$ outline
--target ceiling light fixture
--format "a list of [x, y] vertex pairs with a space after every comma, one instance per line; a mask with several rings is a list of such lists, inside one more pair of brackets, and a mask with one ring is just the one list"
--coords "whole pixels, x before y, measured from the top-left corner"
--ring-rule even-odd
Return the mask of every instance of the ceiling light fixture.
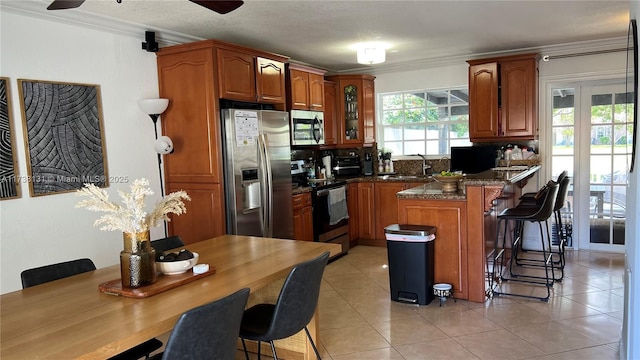
[[385, 44], [378, 42], [370, 42], [358, 45], [357, 50], [357, 62], [361, 64], [370, 65], [382, 63], [386, 60], [386, 48]]

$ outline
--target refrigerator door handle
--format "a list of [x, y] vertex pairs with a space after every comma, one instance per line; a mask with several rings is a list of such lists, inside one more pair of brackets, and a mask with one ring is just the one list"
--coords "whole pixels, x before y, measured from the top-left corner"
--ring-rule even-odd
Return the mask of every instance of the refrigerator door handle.
[[264, 156], [262, 139], [261, 134], [257, 140], [257, 157], [258, 177], [260, 185], [260, 196], [261, 200], [260, 213], [260, 224], [261, 230], [263, 237], [266, 233], [266, 218], [265, 209], [267, 205], [266, 192], [266, 175], [265, 169], [264, 162], [265, 164]]
[[268, 237], [273, 237], [272, 218], [272, 211], [273, 207], [272, 200], [272, 194], [273, 190], [271, 166], [269, 159], [269, 155], [264, 134], [260, 134], [258, 138], [258, 154], [259, 168], [261, 187], [261, 200], [262, 198], [261, 215], [263, 236]]

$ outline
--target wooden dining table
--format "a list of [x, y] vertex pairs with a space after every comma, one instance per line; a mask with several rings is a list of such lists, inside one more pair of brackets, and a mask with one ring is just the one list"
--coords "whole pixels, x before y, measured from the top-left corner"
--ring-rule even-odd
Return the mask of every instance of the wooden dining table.
[[140, 343], [171, 331], [179, 316], [189, 310], [220, 298], [246, 287], [254, 292], [285, 277], [294, 265], [316, 257], [328, 250], [332, 257], [341, 251], [340, 246], [335, 244], [243, 236], [226, 235], [185, 246], [188, 250], [199, 253], [199, 264], [208, 264], [216, 269], [215, 273], [172, 289], [144, 298], [131, 298], [103, 293], [98, 289], [98, 285], [120, 277], [119, 265], [111, 266], [6, 294], [0, 295], [0, 358], [4, 360], [15, 359], [106, 359]]

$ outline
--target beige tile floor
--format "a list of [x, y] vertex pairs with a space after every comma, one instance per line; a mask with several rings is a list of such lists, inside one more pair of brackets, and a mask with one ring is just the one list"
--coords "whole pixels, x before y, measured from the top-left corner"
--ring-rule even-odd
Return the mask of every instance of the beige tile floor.
[[326, 269], [319, 299], [320, 333], [320, 351], [323, 359], [335, 360], [358, 359], [578, 359], [617, 359], [623, 308], [623, 278], [624, 254], [587, 251], [568, 251], [564, 282], [554, 283], [552, 297], [548, 303], [536, 300], [504, 296], [493, 298], [484, 303], [474, 303], [462, 300], [455, 302], [449, 298], [441, 308], [437, 299], [424, 306], [398, 303], [390, 300], [386, 248], [359, 246], [350, 250], [349, 254], [329, 264]]
[[[554, 284], [550, 302], [505, 296], [496, 297], [484, 303], [447, 300], [441, 308], [437, 299], [424, 306], [399, 303], [390, 300], [386, 248], [365, 246], [356, 246], [347, 255], [332, 262], [326, 268], [319, 298], [320, 338], [319, 349], [323, 360], [363, 360], [474, 359], [599, 360], [618, 359], [618, 348], [623, 318], [623, 278], [624, 254], [589, 251], [568, 251], [564, 281]], [[513, 285], [514, 291], [527, 292], [529, 288]], [[238, 351], [235, 359], [244, 360], [244, 352]], [[249, 354], [252, 360], [258, 357], [254, 354]]]

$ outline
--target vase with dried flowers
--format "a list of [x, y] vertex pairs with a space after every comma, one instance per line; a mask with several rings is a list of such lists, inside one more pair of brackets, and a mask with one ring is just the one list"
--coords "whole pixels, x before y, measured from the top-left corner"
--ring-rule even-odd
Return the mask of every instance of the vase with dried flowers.
[[100, 230], [109, 231], [123, 231], [124, 248], [120, 254], [121, 280], [124, 287], [136, 288], [142, 286], [151, 284], [156, 281], [155, 252], [150, 243], [150, 228], [157, 226], [163, 221], [169, 221], [168, 214], [172, 213], [178, 215], [187, 212], [183, 200], [191, 200], [185, 191], [178, 191], [167, 195], [158, 202], [150, 213], [145, 212], [145, 197], [154, 193], [148, 186], [149, 182], [145, 178], [134, 180], [130, 186], [130, 194], [117, 190], [123, 205], [117, 204], [109, 200], [109, 196], [106, 191], [92, 184], [86, 184], [78, 191], [78, 195], [89, 197], [75, 206], [106, 213], [94, 222], [94, 226], [102, 225]]

